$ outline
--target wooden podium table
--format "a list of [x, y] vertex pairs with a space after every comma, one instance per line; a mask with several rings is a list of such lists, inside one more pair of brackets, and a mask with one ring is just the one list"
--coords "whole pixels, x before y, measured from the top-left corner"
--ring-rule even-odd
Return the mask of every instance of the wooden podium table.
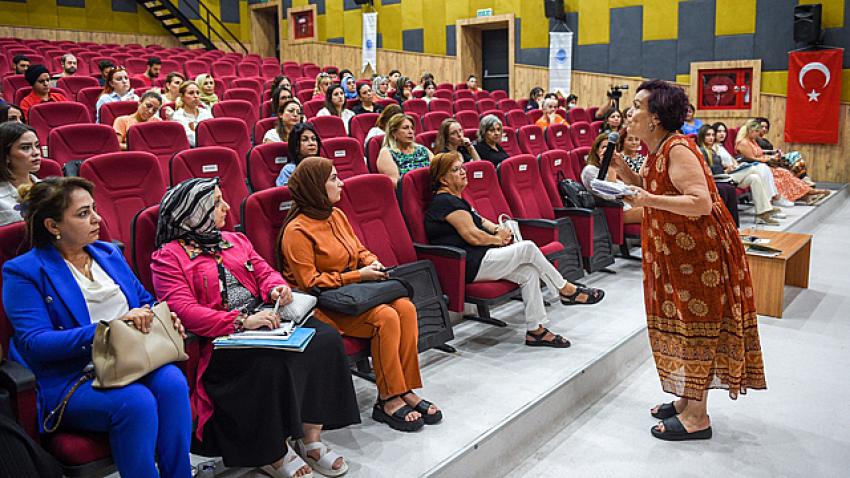
[[761, 314], [781, 318], [784, 304], [784, 286], [788, 285], [804, 288], [808, 288], [811, 239], [813, 235], [785, 232], [747, 229], [740, 234], [769, 239], [770, 243], [765, 245], [783, 251], [778, 256], [770, 257], [747, 253], [747, 258], [752, 276], [757, 312]]

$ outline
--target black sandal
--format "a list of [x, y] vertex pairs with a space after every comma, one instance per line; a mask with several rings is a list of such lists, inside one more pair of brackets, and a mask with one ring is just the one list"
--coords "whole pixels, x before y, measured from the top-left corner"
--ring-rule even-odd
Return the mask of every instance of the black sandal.
[[[601, 301], [604, 297], [605, 293], [602, 289], [594, 288], [589, 288], [584, 286], [576, 285], [576, 291], [570, 295], [559, 294], [562, 305], [586, 305], [595, 304]], [[586, 294], [587, 298], [582, 302], [577, 301], [578, 296], [582, 294]]]
[[663, 420], [678, 414], [675, 408], [675, 402], [670, 402], [658, 406], [658, 410], [650, 415], [657, 419]]
[[[554, 338], [550, 340], [544, 340], [545, 335], [551, 332], [545, 328], [538, 335], [531, 331], [526, 331], [527, 337], [525, 342], [525, 346], [538, 347], [567, 348], [571, 345], [570, 341], [560, 335], [554, 334]], [[529, 335], [533, 340], [528, 340]]]
[[[439, 423], [443, 417], [442, 413], [439, 409], [433, 414], [429, 413], [430, 407], [435, 405], [431, 402], [422, 398], [412, 409], [420, 413], [426, 425], [433, 425]], [[412, 393], [412, 390], [399, 395], [402, 397]]]
[[373, 407], [372, 418], [379, 422], [385, 423], [395, 430], [410, 432], [416, 431], [422, 428], [425, 423], [421, 417], [416, 420], [408, 421], [404, 418], [415, 410], [405, 403], [403, 406], [390, 415], [384, 409], [385, 404], [390, 400], [399, 396], [394, 396], [384, 400], [378, 399]]
[[711, 426], [705, 429], [688, 433], [676, 415], [662, 420], [664, 427], [664, 433], [658, 430], [658, 425], [651, 427], [651, 434], [658, 439], [670, 441], [682, 441], [710, 439], [712, 436], [712, 430]]

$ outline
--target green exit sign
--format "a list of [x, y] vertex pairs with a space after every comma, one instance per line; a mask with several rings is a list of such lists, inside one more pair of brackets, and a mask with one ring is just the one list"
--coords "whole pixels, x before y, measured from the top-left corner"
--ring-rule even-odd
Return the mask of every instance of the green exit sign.
[[491, 8], [487, 8], [485, 9], [478, 9], [476, 13], [477, 18], [478, 17], [483, 17], [492, 16], [493, 14], [493, 9]]

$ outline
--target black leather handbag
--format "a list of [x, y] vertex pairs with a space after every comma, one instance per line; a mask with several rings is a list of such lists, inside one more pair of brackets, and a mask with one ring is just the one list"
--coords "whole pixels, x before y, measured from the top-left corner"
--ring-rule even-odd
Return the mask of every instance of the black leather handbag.
[[336, 288], [327, 288], [323, 289], [315, 287], [309, 292], [317, 297], [317, 308], [326, 310], [346, 315], [357, 316], [381, 304], [387, 304], [402, 297], [414, 298], [413, 291], [409, 284], [400, 279], [387, 279], [389, 280], [363, 282], [350, 284]]
[[588, 192], [583, 185], [571, 179], [564, 177], [562, 172], [558, 171], [558, 188], [565, 207], [592, 209], [596, 206], [593, 195]]

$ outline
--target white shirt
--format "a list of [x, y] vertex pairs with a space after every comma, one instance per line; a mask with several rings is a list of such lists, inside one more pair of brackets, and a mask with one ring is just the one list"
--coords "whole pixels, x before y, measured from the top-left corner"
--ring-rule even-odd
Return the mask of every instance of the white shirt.
[[275, 127], [271, 129], [266, 131], [262, 140], [263, 143], [272, 142], [282, 142], [282, 141]]
[[91, 323], [96, 323], [100, 321], [110, 321], [125, 315], [129, 310], [129, 305], [126, 298], [120, 288], [108, 274], [92, 258], [91, 267], [91, 273], [94, 280], [90, 280], [72, 264], [66, 260], [66, 264], [74, 277], [84, 297], [90, 317]]
[[[211, 119], [213, 117], [210, 111], [207, 109], [199, 107], [197, 116], [189, 115], [184, 108], [177, 109], [172, 116], [171, 120], [178, 122], [183, 125], [189, 143], [191, 147], [196, 147], [196, 137], [195, 133], [198, 123], [207, 119]], [[189, 126], [194, 123], [195, 131]]]
[[[8, 181], [0, 182], [0, 226], [22, 221], [23, 219], [18, 208], [19, 204], [19, 196], [16, 188]], [[40, 180], [31, 174], [31, 181], [37, 182]]]
[[133, 89], [131, 89], [122, 96], [115, 92], [108, 94], [101, 95], [98, 99], [96, 105], [96, 123], [100, 123], [99, 112], [101, 107], [105, 104], [118, 101], [138, 101], [139, 97], [135, 93]]
[[720, 156], [721, 163], [724, 167], [728, 167], [734, 165], [734, 159], [724, 146], [720, 144], [715, 144], [713, 149], [716, 154]]
[[370, 140], [373, 137], [381, 135], [385, 135], [385, 131], [380, 128], [376, 126], [374, 126], [369, 130], [365, 139], [364, 140], [364, 151]]
[[[349, 132], [349, 124], [350, 120], [356, 116], [352, 111], [348, 109], [344, 109], [342, 113], [341, 118], [343, 121], [345, 130], [347, 135]], [[322, 116], [330, 116], [331, 114], [329, 110], [325, 107], [318, 111], [316, 115], [317, 117]]]

